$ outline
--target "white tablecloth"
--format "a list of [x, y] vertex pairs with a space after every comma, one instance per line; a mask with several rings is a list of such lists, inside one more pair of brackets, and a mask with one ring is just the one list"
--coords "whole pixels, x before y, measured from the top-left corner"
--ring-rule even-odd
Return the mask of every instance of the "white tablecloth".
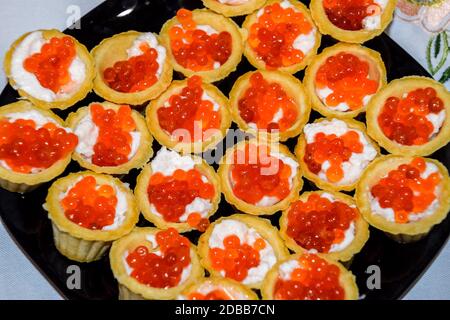
[[[0, 56], [2, 57], [12, 41], [25, 32], [36, 29], [51, 28], [65, 29], [67, 17], [66, 9], [71, 5], [78, 5], [84, 14], [103, 1], [101, 0], [13, 0], [0, 0]], [[59, 295], [26, 258], [8, 235], [4, 227], [0, 223], [0, 299], [62, 299]], [[447, 244], [439, 256], [423, 277], [407, 295], [404, 299], [450, 299], [450, 244]], [[0, 72], [0, 89], [6, 84], [4, 73]], [[418, 47], [416, 41], [413, 46]], [[397, 35], [398, 31], [394, 30]]]

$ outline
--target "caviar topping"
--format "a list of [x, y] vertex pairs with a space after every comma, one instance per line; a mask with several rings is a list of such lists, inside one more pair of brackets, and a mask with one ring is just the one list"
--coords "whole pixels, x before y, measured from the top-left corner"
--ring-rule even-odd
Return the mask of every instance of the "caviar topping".
[[0, 159], [3, 163], [3, 166], [9, 168], [15, 172], [24, 173], [32, 173], [49, 168], [58, 161], [68, 156], [76, 147], [78, 143], [78, 139], [76, 135], [65, 130], [53, 122], [48, 122], [39, 127], [34, 120], [28, 119], [18, 119], [11, 122], [4, 118], [0, 120]]
[[392, 209], [394, 213], [393, 221], [397, 223], [407, 223], [415, 220], [430, 207], [436, 199], [436, 190], [442, 179], [441, 175], [437, 170], [433, 172], [425, 174], [427, 167], [426, 161], [422, 158], [416, 158], [410, 163], [401, 165], [397, 168], [389, 172], [387, 176], [383, 178], [370, 188], [371, 196], [377, 201], [382, 209]]
[[155, 288], [171, 288], [181, 284], [183, 280], [183, 270], [190, 266], [191, 261], [190, 254], [190, 242], [186, 237], [179, 235], [175, 229], [169, 227], [169, 229], [157, 232], [155, 238], [157, 248], [142, 245], [138, 246], [126, 256], [126, 263], [132, 268], [130, 275], [142, 284]]
[[161, 128], [176, 138], [180, 142], [186, 143], [198, 141], [205, 141], [215, 134], [220, 126], [221, 120], [220, 112], [217, 108], [217, 104], [208, 96], [202, 87], [202, 82], [201, 78], [197, 76], [193, 76], [187, 80], [187, 86], [182, 89], [180, 93], [172, 95], [165, 105], [161, 106], [157, 111], [158, 122]]
[[[288, 2], [289, 6], [283, 8], [278, 2], [264, 7], [262, 13], [257, 20], [250, 28], [248, 43], [251, 48], [259, 59], [263, 61], [268, 69], [277, 69], [283, 67], [288, 67], [302, 62], [308, 53], [303, 46], [297, 44], [298, 40], [315, 32], [313, 25], [303, 13]], [[314, 42], [316, 39], [308, 39], [307, 42]], [[310, 47], [312, 43], [307, 43], [305, 47]]]
[[331, 252], [333, 244], [339, 244], [344, 241], [346, 232], [351, 226], [359, 214], [356, 208], [349, 205], [339, 200], [331, 199], [316, 193], [311, 193], [305, 201], [300, 200], [293, 203], [288, 210], [287, 235], [295, 241], [300, 246], [308, 250], [314, 249], [321, 253]]
[[263, 75], [259, 72], [256, 72], [250, 76], [249, 86], [238, 102], [239, 113], [242, 119], [247, 123], [256, 125], [257, 128], [261, 130], [284, 132], [292, 127], [298, 117], [298, 108], [294, 101], [286, 92], [280, 84], [276, 82], [270, 82], [264, 79]]
[[445, 108], [443, 100], [437, 96], [436, 90], [430, 87], [416, 89], [407, 93], [401, 98], [393, 96], [388, 98], [382, 108], [377, 120], [380, 127], [385, 136], [394, 141], [400, 144], [409, 146], [418, 145], [422, 145], [430, 141], [439, 131], [445, 118]]
[[381, 15], [383, 8], [374, 0], [323, 0], [323, 7], [328, 18], [332, 24], [341, 29], [352, 31], [358, 31], [366, 28], [366, 18], [372, 16], [377, 16]]
[[216, 69], [228, 61], [232, 51], [232, 37], [230, 33], [226, 31], [219, 32], [208, 26], [199, 25], [194, 21], [192, 12], [186, 9], [180, 9], [177, 13], [177, 18], [181, 25], [175, 25], [169, 31], [170, 44], [174, 58], [182, 67], [195, 71], [206, 71]]
[[[330, 263], [314, 254], [304, 254], [296, 261], [298, 266], [289, 275], [279, 277], [276, 282], [274, 288], [274, 298], [278, 300], [341, 300], [345, 298], [345, 292], [339, 281], [340, 269], [335, 265]], [[282, 264], [280, 268], [284, 266]]]
[[61, 201], [62, 208], [67, 219], [82, 227], [93, 230], [101, 230], [108, 226], [112, 225], [114, 221], [116, 213], [117, 197], [116, 191], [111, 185], [107, 184], [99, 185], [94, 176], [86, 176], [76, 183], [68, 191]]
[[229, 294], [222, 289], [218, 288], [207, 293], [195, 292], [189, 293], [187, 297], [189, 301], [190, 300], [231, 300], [231, 298]]

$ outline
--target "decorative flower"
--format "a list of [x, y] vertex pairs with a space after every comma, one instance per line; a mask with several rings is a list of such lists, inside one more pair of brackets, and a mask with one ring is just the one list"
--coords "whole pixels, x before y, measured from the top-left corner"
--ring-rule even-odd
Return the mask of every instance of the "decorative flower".
[[396, 14], [402, 19], [406, 21], [419, 23], [425, 30], [434, 33], [438, 33], [446, 30], [450, 22], [450, 0], [398, 0]]

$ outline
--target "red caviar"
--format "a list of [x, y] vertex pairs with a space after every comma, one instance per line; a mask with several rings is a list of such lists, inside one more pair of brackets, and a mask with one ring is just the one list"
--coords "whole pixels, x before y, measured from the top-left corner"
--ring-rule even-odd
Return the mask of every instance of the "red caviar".
[[126, 105], [120, 106], [118, 110], [108, 109], [104, 108], [101, 104], [92, 104], [90, 110], [93, 121], [98, 128], [99, 132], [97, 140], [94, 146], [94, 154], [92, 158], [92, 163], [99, 166], [117, 166], [128, 162], [128, 157], [131, 151], [132, 137], [130, 133], [136, 129], [136, 125], [132, 115], [132, 111], [130, 107]]
[[[186, 212], [186, 206], [192, 202], [196, 198], [200, 198], [210, 200], [215, 196], [215, 189], [213, 184], [202, 180], [203, 175], [198, 169], [192, 169], [188, 171], [178, 169], [170, 176], [164, 176], [160, 171], [151, 176], [147, 190], [149, 201], [163, 217], [165, 221], [172, 222], [180, 222], [180, 217]], [[204, 231], [208, 227], [209, 223], [208, 219], [204, 218], [198, 213], [192, 213], [188, 216], [187, 221], [192, 227], [196, 227]]]
[[345, 292], [341, 285], [339, 280], [340, 272], [339, 268], [335, 265], [330, 263], [316, 255], [312, 254], [303, 254], [299, 259], [299, 263], [301, 267], [294, 269], [289, 280], [284, 280], [280, 278], [276, 281], [274, 288], [274, 298], [277, 300], [341, 300], [345, 298]]
[[107, 184], [102, 185], [98, 185], [94, 176], [88, 176], [83, 178], [75, 184], [61, 201], [65, 216], [71, 221], [85, 228], [93, 230], [100, 230], [106, 226], [110, 225], [114, 222], [115, 214], [115, 210], [117, 202], [116, 192], [112, 186]]
[[373, 197], [377, 199], [382, 208], [392, 208], [395, 215], [395, 221], [398, 223], [405, 223], [409, 222], [409, 215], [416, 214], [425, 211], [436, 198], [435, 192], [436, 186], [441, 182], [441, 175], [437, 172], [431, 174], [426, 178], [422, 178], [421, 175], [426, 169], [426, 161], [422, 158], [416, 158], [409, 164], [402, 164], [396, 169], [389, 172], [387, 176], [371, 187], [371, 193]]
[[277, 69], [281, 67], [288, 67], [302, 62], [307, 53], [293, 47], [294, 41], [301, 35], [308, 35], [313, 29], [312, 23], [306, 18], [304, 14], [297, 9], [290, 7], [283, 9], [278, 2], [264, 7], [264, 12], [251, 27], [248, 42], [250, 46], [256, 54], [258, 58], [265, 62], [267, 69]]
[[220, 110], [214, 111], [214, 103], [210, 100], [203, 99], [203, 91], [201, 78], [197, 76], [189, 77], [187, 86], [183, 88], [179, 94], [172, 95], [168, 101], [169, 105], [160, 107], [157, 111], [158, 122], [161, 128], [172, 135], [176, 136], [180, 142], [188, 143], [192, 141], [204, 141], [214, 134], [220, 126], [221, 119]]
[[133, 251], [129, 253], [126, 259], [128, 264], [132, 269], [131, 276], [141, 283], [154, 288], [171, 288], [176, 286], [180, 283], [183, 269], [189, 266], [191, 261], [190, 254], [190, 242], [186, 237], [179, 235], [175, 229], [171, 228], [156, 233], [156, 241], [161, 254], [153, 252], [156, 248], [149, 249], [146, 245], [137, 246]]
[[266, 245], [266, 241], [259, 237], [252, 246], [247, 243], [241, 243], [240, 238], [235, 235], [230, 235], [225, 237], [223, 241], [224, 249], [217, 247], [209, 249], [209, 258], [211, 261], [211, 265], [215, 270], [224, 271], [226, 277], [228, 277], [238, 281], [242, 281], [247, 277], [249, 269], [256, 267], [260, 264], [260, 256], [259, 251], [263, 249]]
[[[282, 132], [290, 129], [295, 122], [298, 116], [298, 108], [294, 101], [286, 92], [278, 82], [269, 82], [265, 80], [260, 72], [256, 72], [250, 76], [250, 85], [239, 101], [238, 106], [241, 118], [248, 123], [255, 123], [257, 128], [270, 131], [277, 130]], [[273, 121], [275, 116], [280, 110], [282, 111], [282, 115], [279, 120]]]
[[305, 201], [297, 201], [292, 204], [288, 212], [288, 218], [287, 235], [293, 239], [299, 245], [307, 250], [314, 249], [321, 253], [327, 253], [333, 244], [341, 243], [345, 237], [345, 232], [358, 215], [357, 209], [351, 207], [347, 204], [338, 200], [332, 201], [323, 197], [316, 193], [312, 193]]
[[139, 48], [143, 52], [139, 55], [131, 57], [127, 60], [115, 62], [113, 66], [104, 70], [103, 75], [104, 79], [110, 88], [116, 91], [127, 93], [133, 93], [142, 91], [152, 86], [158, 80], [157, 73], [159, 66], [157, 60], [158, 54], [156, 49], [150, 47], [147, 43], [142, 43]]
[[348, 161], [353, 153], [362, 153], [364, 148], [356, 131], [351, 130], [339, 137], [334, 134], [328, 135], [320, 132], [315, 135], [315, 142], [306, 145], [305, 151], [304, 160], [311, 172], [318, 174], [322, 169], [322, 165], [325, 161], [329, 161], [330, 165], [326, 172], [326, 176], [329, 181], [335, 183], [340, 181], [344, 176], [344, 172], [342, 168], [342, 163]]
[[78, 139], [76, 135], [67, 132], [62, 128], [51, 122], [46, 123], [43, 127], [37, 128], [36, 123], [32, 120], [26, 120], [20, 119], [10, 122], [5, 119], [0, 119], [0, 159], [4, 161], [9, 168], [16, 172], [25, 173], [30, 173], [33, 168], [46, 169], [53, 165], [53, 164], [69, 155], [76, 147], [78, 143]]
[[444, 101], [438, 97], [435, 89], [428, 87], [414, 90], [408, 93], [405, 98], [391, 97], [387, 99], [378, 117], [378, 123], [382, 131], [389, 139], [393, 140], [402, 145], [421, 145], [427, 143], [432, 136], [434, 128], [433, 124], [425, 117], [430, 114], [439, 114], [444, 108]]
[[290, 192], [289, 180], [293, 169], [278, 158], [271, 156], [269, 148], [249, 144], [242, 150], [237, 150], [235, 154], [234, 163], [231, 167], [231, 182], [234, 195], [238, 198], [250, 204], [257, 204], [264, 196], [275, 197], [280, 200], [284, 199]]
[[364, 107], [364, 97], [375, 94], [379, 85], [378, 81], [368, 78], [370, 68], [369, 63], [350, 53], [340, 53], [336, 55], [329, 57], [323, 65], [319, 69], [316, 75], [316, 88], [321, 89], [328, 88], [333, 91], [325, 100], [326, 105], [330, 107], [336, 107], [341, 103], [346, 103], [350, 110], [356, 110]]
[[64, 86], [68, 84], [72, 81], [69, 71], [69, 68], [76, 56], [76, 49], [74, 40], [70, 37], [66, 36], [61, 38], [54, 37], [42, 46], [41, 51], [32, 55], [25, 59], [23, 65], [25, 70], [35, 75], [39, 82], [43, 87], [51, 90], [55, 93], [62, 91]]
[[221, 289], [215, 289], [206, 294], [203, 294], [199, 292], [194, 292], [189, 294], [188, 297], [189, 300], [231, 300], [230, 296], [223, 290]]
[[381, 13], [381, 7], [372, 0], [323, 0], [323, 6], [328, 19], [336, 26], [342, 29], [347, 30], [355, 31], [363, 29], [363, 21], [366, 17], [379, 14]]
[[186, 9], [180, 9], [177, 13], [177, 18], [182, 26], [173, 26], [169, 31], [170, 43], [175, 60], [181, 65], [186, 68], [195, 71], [205, 71], [214, 69], [218, 66], [225, 64], [230, 57], [232, 50], [232, 37], [230, 33], [225, 31], [209, 34], [205, 31], [198, 28], [197, 23], [193, 20], [192, 12]]

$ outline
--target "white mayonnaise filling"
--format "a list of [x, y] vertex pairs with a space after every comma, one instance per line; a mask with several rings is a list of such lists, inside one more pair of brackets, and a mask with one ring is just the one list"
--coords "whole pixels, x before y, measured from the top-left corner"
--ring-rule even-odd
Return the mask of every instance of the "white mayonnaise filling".
[[440, 129], [442, 126], [446, 118], [446, 113], [445, 108], [438, 113], [430, 113], [426, 115], [427, 120], [431, 122], [433, 126], [433, 130], [431, 134], [430, 133], [430, 138], [434, 136], [439, 133]]
[[69, 73], [72, 81], [61, 89], [59, 93], [54, 93], [53, 91], [42, 86], [36, 76], [32, 73], [26, 71], [23, 65], [25, 60], [32, 55], [40, 52], [43, 45], [50, 41], [43, 38], [42, 32], [37, 31], [31, 33], [21, 41], [14, 51], [11, 62], [11, 76], [15, 82], [15, 89], [24, 91], [35, 98], [48, 102], [52, 102], [58, 99], [64, 99], [68, 98], [76, 92], [86, 77], [86, 65], [77, 55], [69, 67]]
[[299, 261], [295, 260], [289, 260], [281, 264], [280, 265], [278, 271], [279, 275], [282, 280], [287, 281], [291, 279], [291, 275], [294, 270], [299, 268], [301, 267]]
[[[351, 109], [350, 108], [349, 106], [346, 102], [342, 102], [340, 103], [336, 106], [329, 106], [326, 102], [327, 97], [334, 92], [332, 89], [327, 86], [325, 87], [320, 89], [316, 88], [316, 93], [324, 105], [336, 111], [345, 112]], [[373, 95], [366, 95], [363, 99], [363, 103], [362, 107], [366, 106], [369, 102]]]
[[376, 4], [380, 7], [381, 11], [377, 14], [365, 17], [362, 22], [363, 28], [365, 30], [372, 30], [379, 29], [381, 26], [381, 19], [383, 12], [386, 7], [388, 0], [374, 0], [375, 4]]
[[[99, 133], [99, 128], [94, 124], [90, 111], [88, 115], [81, 119], [75, 128], [74, 132], [78, 137], [78, 144], [75, 151], [88, 161], [92, 161], [92, 157], [94, 154], [94, 147], [97, 141]], [[130, 153], [128, 157], [129, 160], [135, 156], [139, 147], [141, 139], [141, 133], [137, 131], [130, 132], [132, 140]]]
[[219, 3], [220, 1], [220, 3], [232, 6], [235, 6], [244, 4], [250, 1], [251, 0], [218, 0]]
[[[256, 230], [247, 226], [246, 224], [236, 220], [226, 219], [215, 225], [208, 242], [209, 248], [219, 248], [224, 249], [223, 241], [227, 236], [236, 235], [240, 240], [241, 244], [246, 243], [252, 246], [257, 239], [262, 238]], [[247, 277], [241, 282], [244, 284], [253, 284], [262, 281], [267, 273], [277, 260], [273, 249], [269, 242], [264, 239], [266, 247], [259, 251], [260, 259], [260, 264], [256, 267], [249, 269]], [[223, 270], [219, 272], [225, 277], [225, 273]]]
[[220, 106], [211, 96], [210, 97], [204, 89], [203, 92], [201, 99], [207, 101], [211, 101], [209, 102], [213, 103], [213, 111], [219, 111], [220, 107]]
[[[363, 133], [358, 130], [349, 127], [344, 121], [336, 119], [326, 120], [320, 122], [308, 124], [305, 126], [304, 131], [307, 144], [314, 143], [316, 134], [320, 132], [329, 135], [334, 134], [339, 137], [352, 130], [358, 133], [360, 142], [363, 144], [363, 151], [360, 153], [353, 153], [348, 161], [342, 163], [341, 166], [345, 176], [336, 184], [339, 185], [347, 185], [352, 184], [357, 181], [368, 164], [376, 157], [377, 153], [376, 149], [371, 145]], [[322, 165], [321, 171], [317, 175], [323, 180], [328, 181], [326, 174], [327, 169], [330, 167], [330, 163], [327, 159]]]
[[[372, 214], [379, 215], [383, 217], [388, 221], [395, 222], [395, 214], [393, 208], [382, 208], [377, 197], [375, 199], [369, 191], [369, 197], [371, 208]], [[440, 187], [438, 187], [433, 191], [436, 197], [431, 203], [424, 211], [417, 213], [408, 213], [408, 222], [418, 221], [424, 218], [433, 214], [439, 206], [438, 196], [440, 192]], [[434, 164], [426, 161], [426, 167], [423, 173], [421, 173], [421, 178], [426, 179], [430, 175], [439, 171], [438, 167]], [[387, 176], [386, 174], [383, 178]]]
[[127, 50], [128, 58], [136, 56], [142, 55], [143, 53], [140, 48], [143, 43], [147, 43], [149, 47], [155, 49], [157, 52], [157, 56], [156, 60], [158, 64], [158, 69], [156, 74], [158, 79], [159, 79], [162, 73], [166, 57], [166, 50], [163, 46], [159, 44], [157, 38], [153, 33], [149, 32], [150, 33], [145, 33], [135, 39], [133, 43], [132, 47]]

